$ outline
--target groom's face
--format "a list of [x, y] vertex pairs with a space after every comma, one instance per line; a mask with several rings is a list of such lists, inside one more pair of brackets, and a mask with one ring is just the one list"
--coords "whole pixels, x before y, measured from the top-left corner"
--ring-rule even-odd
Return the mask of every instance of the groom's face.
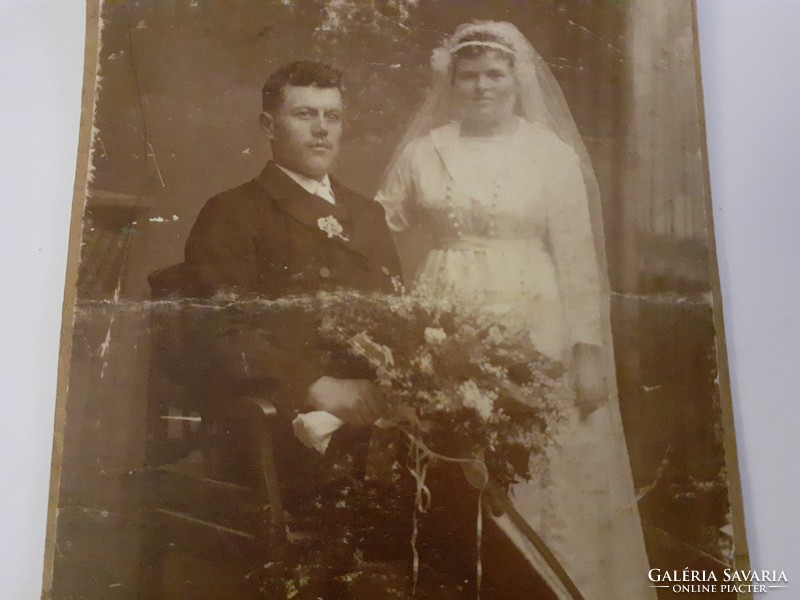
[[276, 163], [301, 175], [320, 180], [327, 174], [338, 153], [342, 129], [342, 100], [340, 91], [336, 88], [324, 88], [312, 86], [300, 86], [286, 85], [283, 89], [283, 100], [279, 107], [270, 112], [262, 113], [261, 123], [271, 141], [273, 158]]

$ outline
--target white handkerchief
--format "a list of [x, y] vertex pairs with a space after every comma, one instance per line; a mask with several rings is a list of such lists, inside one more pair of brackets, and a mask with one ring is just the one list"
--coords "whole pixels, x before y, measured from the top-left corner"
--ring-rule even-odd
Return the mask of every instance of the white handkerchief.
[[298, 439], [307, 447], [312, 448], [321, 454], [325, 453], [334, 433], [345, 423], [342, 420], [332, 414], [325, 411], [311, 411], [313, 412], [299, 414], [292, 422], [294, 432]]

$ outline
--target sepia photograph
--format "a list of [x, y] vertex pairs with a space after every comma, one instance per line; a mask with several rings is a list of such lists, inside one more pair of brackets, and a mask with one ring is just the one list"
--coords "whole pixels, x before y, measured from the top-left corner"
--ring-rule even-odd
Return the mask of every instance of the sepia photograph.
[[468, 599], [661, 599], [673, 596], [742, 598], [788, 582], [782, 570], [753, 580], [745, 535], [708, 179], [695, 7], [691, 0], [471, 1], [413, 0], [107, 1], [89, 3], [81, 139], [70, 248], [43, 597], [57, 599]]

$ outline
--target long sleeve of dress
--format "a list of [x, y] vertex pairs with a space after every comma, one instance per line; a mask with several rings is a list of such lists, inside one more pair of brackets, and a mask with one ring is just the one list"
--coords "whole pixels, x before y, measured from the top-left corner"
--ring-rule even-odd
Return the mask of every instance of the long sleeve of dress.
[[414, 181], [415, 155], [417, 151], [418, 141], [414, 140], [406, 146], [389, 172], [375, 198], [384, 208], [386, 216], [386, 221], [391, 231], [398, 233], [413, 227], [415, 221], [414, 208], [416, 194]]
[[602, 344], [601, 319], [601, 286], [598, 264], [585, 184], [577, 155], [567, 146], [563, 146], [552, 155], [551, 179], [549, 189], [547, 224], [548, 239], [556, 267], [568, 338], [571, 346], [578, 343], [597, 345]]

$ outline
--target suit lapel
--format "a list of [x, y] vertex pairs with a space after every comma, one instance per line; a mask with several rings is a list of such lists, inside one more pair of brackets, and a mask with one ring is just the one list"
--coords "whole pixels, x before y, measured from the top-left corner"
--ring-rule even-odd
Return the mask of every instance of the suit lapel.
[[[309, 193], [278, 168], [274, 163], [269, 162], [258, 177], [257, 182], [269, 195], [279, 207], [299, 222], [307, 226], [317, 234], [360, 254], [368, 255], [368, 249], [363, 246], [361, 227], [354, 227], [354, 220], [351, 214], [352, 201], [346, 189], [336, 184], [332, 184], [337, 201], [336, 205], [331, 204], [323, 199]], [[341, 233], [336, 232], [341, 226]]]
[[377, 249], [381, 247], [374, 236], [387, 232], [385, 228], [377, 227], [363, 205], [366, 201], [347, 188], [340, 185], [333, 179], [332, 186], [337, 200], [337, 204], [347, 215], [349, 239], [349, 248], [369, 259], [373, 258]]

